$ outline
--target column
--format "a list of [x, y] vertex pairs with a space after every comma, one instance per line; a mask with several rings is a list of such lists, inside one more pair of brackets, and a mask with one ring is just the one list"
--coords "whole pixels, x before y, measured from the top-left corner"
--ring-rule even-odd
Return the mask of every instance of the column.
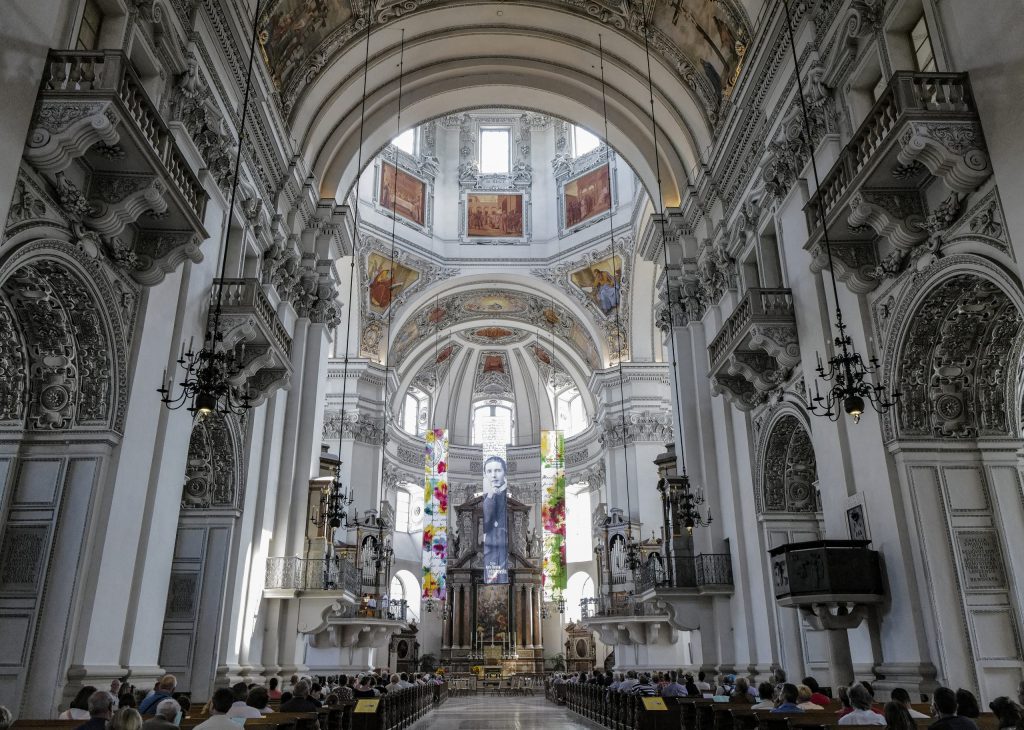
[[530, 607], [525, 613], [526, 627], [525, 633], [526, 637], [524, 646], [531, 648], [535, 647], [534, 636], [534, 613], [532, 609], [533, 601], [533, 585], [529, 584], [525, 586], [526, 605]]
[[472, 644], [470, 623], [471, 619], [471, 598], [469, 585], [464, 584], [461, 588], [462, 594], [462, 644], [464, 648], [469, 648]]
[[450, 649], [452, 640], [452, 623], [454, 612], [454, 602], [452, 599], [452, 595], [449, 591], [443, 608], [448, 608], [448, 616], [444, 619], [442, 634], [442, 649]]
[[517, 639], [518, 645], [524, 648], [528, 645], [529, 641], [526, 632], [528, 608], [528, 604], [526, 598], [527, 587], [524, 585], [519, 588], [517, 598], [519, 601], [521, 608], [517, 629]]
[[533, 602], [531, 614], [533, 621], [533, 644], [535, 648], [542, 649], [542, 625], [540, 608], [542, 596], [542, 591], [540, 585], [534, 587], [533, 594]]

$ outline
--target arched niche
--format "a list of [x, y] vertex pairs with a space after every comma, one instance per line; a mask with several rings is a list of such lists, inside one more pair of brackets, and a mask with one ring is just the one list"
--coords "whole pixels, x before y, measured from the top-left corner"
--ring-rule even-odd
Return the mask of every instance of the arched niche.
[[182, 498], [182, 509], [187, 510], [203, 510], [218, 509], [241, 510], [244, 496], [244, 473], [242, 459], [241, 429], [235, 416], [216, 413], [196, 419], [190, 438]]
[[123, 377], [126, 367], [125, 333], [133, 324], [137, 291], [129, 284], [113, 278], [122, 288], [117, 298], [100, 263], [61, 241], [35, 241], [22, 246], [0, 271], [0, 423], [26, 431], [121, 430], [128, 395]]
[[976, 271], [960, 269], [943, 273], [914, 290], [927, 293], [905, 310], [910, 313], [894, 359], [895, 384], [901, 395], [895, 414], [896, 435], [901, 438], [963, 439], [1016, 437], [1020, 435], [1018, 391], [1019, 357], [1024, 316], [1002, 284]]
[[816, 459], [808, 430], [797, 415], [787, 412], [778, 417], [769, 427], [763, 451], [758, 498], [758, 508], [763, 513], [813, 514], [818, 511]]

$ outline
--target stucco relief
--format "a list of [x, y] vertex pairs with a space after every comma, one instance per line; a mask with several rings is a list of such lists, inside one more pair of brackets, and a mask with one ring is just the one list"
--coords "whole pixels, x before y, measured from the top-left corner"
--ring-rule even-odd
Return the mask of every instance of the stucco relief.
[[767, 437], [761, 469], [761, 492], [758, 496], [758, 505], [763, 512], [812, 513], [818, 510], [816, 484], [817, 479], [815, 455], [809, 433], [796, 416], [787, 413], [776, 421]]

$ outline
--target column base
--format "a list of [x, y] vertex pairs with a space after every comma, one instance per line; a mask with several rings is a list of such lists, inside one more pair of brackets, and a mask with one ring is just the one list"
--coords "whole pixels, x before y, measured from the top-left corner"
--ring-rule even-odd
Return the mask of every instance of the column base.
[[918, 695], [923, 694], [931, 695], [940, 684], [936, 681], [937, 671], [935, 666], [929, 662], [919, 663], [884, 663], [877, 665], [872, 669], [875, 679], [872, 684], [878, 698], [883, 699], [887, 698], [892, 689], [899, 687], [907, 690], [911, 695], [911, 701], [920, 701]]

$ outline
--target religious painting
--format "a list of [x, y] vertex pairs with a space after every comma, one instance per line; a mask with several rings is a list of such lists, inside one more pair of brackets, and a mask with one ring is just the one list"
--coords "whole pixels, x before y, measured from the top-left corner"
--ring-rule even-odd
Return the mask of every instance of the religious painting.
[[611, 210], [612, 204], [611, 185], [608, 166], [603, 164], [601, 167], [590, 171], [565, 183], [563, 191], [565, 229], [572, 228], [588, 220]]
[[277, 0], [265, 17], [259, 39], [272, 79], [279, 90], [285, 86], [291, 76], [308, 56], [324, 41], [329, 34], [352, 18], [351, 3], [347, 0]]
[[589, 296], [594, 303], [606, 316], [611, 314], [620, 305], [620, 299], [622, 272], [622, 259], [617, 255], [608, 257], [600, 261], [587, 265], [571, 274], [572, 282]]
[[658, 29], [687, 55], [709, 82], [719, 99], [728, 94], [736, 82], [745, 50], [740, 38], [742, 34], [720, 0], [659, 0], [654, 4], [653, 27]]
[[472, 193], [467, 195], [467, 235], [472, 238], [520, 238], [524, 236], [523, 194], [500, 193], [496, 194]]
[[534, 355], [537, 360], [545, 365], [551, 365], [551, 358], [548, 352], [544, 348], [534, 343], [531, 348]]
[[378, 253], [374, 252], [369, 255], [367, 262], [367, 268], [369, 284], [369, 300], [371, 309], [375, 312], [382, 313], [386, 311], [396, 296], [413, 284], [419, 276], [418, 272], [402, 264], [393, 261]]
[[452, 354], [454, 350], [454, 345], [449, 344], [440, 351], [436, 356], [435, 360], [436, 364], [441, 364], [447, 361]]
[[493, 640], [497, 642], [508, 631], [509, 597], [509, 587], [502, 585], [477, 585], [477, 630], [483, 644], [488, 644]]
[[419, 226], [424, 226], [425, 213], [426, 183], [388, 162], [382, 162], [378, 195], [378, 202], [381, 207]]
[[857, 505], [847, 510], [847, 518], [850, 537], [851, 540], [867, 540], [869, 537], [863, 505]]

